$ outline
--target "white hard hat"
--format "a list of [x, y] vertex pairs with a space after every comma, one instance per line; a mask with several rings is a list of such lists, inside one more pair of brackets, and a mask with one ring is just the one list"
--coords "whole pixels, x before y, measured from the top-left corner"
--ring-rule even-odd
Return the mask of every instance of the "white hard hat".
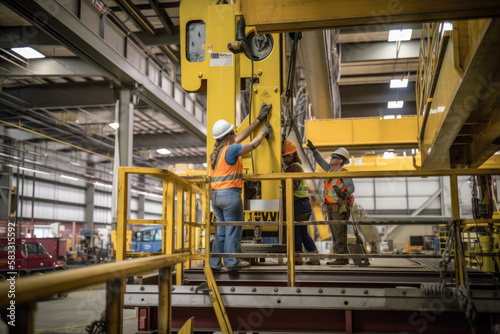
[[335, 155], [340, 156], [343, 158], [345, 164], [349, 163], [350, 157], [350, 155], [347, 149], [341, 147], [332, 153], [331, 152], [331, 157], [332, 159]]
[[212, 132], [213, 134], [213, 138], [217, 140], [221, 139], [226, 135], [232, 131], [234, 126], [225, 120], [221, 119], [214, 124]]

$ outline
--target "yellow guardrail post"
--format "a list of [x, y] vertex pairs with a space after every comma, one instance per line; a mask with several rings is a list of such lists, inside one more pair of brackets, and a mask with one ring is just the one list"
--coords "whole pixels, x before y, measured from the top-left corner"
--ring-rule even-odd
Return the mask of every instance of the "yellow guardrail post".
[[123, 317], [124, 287], [124, 283], [123, 279], [119, 278], [117, 279], [109, 280], [106, 284], [106, 308], [105, 323], [106, 333], [122, 333], [123, 328]]
[[[195, 218], [193, 218], [192, 206], [194, 206], [192, 198], [193, 191], [192, 187], [189, 187], [186, 191], [186, 222], [195, 222]], [[192, 233], [194, 228], [192, 225], [188, 224], [186, 227], [186, 246], [190, 253], [190, 254], [194, 254], [194, 248], [192, 247], [193, 243], [192, 238]], [[187, 261], [184, 265], [186, 269], [191, 269], [191, 261]]]
[[[196, 193], [191, 189], [190, 188], [189, 197], [189, 215], [190, 219], [188, 219], [192, 222], [196, 222]], [[192, 225], [188, 226], [189, 249], [191, 254], [195, 254], [196, 248], [196, 235], [196, 231], [200, 229]], [[192, 264], [190, 260], [187, 264], [186, 262], [186, 268], [190, 269]]]
[[158, 332], [161, 334], [171, 334], [172, 314], [172, 300], [171, 296], [172, 286], [172, 267], [167, 267], [159, 269], [159, 279], [158, 312]]
[[176, 333], [178, 334], [193, 334], [194, 326], [194, 317], [190, 317], [192, 318], [188, 319], [181, 329]]
[[295, 253], [294, 228], [294, 209], [293, 186], [293, 178], [287, 178], [286, 181], [286, 218], [287, 240], [287, 252], [288, 286], [293, 288], [295, 285], [295, 263], [294, 259]]
[[128, 173], [126, 173], [124, 168], [119, 168], [119, 176], [118, 180], [119, 182], [118, 186], [117, 221], [116, 241], [117, 245], [115, 246], [116, 254], [116, 261], [123, 261], [126, 257], [126, 232], [128, 205]]
[[16, 314], [16, 318], [20, 320], [15, 322], [15, 326], [9, 326], [9, 333], [34, 333], [34, 314], [36, 310], [36, 302], [32, 302], [22, 306], [17, 307]]
[[[166, 224], [166, 228], [163, 229], [164, 237], [163, 242], [165, 247], [164, 254], [174, 254], [174, 250], [175, 232], [174, 230], [175, 210], [174, 206], [175, 202], [175, 185], [174, 181], [170, 179], [166, 181], [166, 189], [164, 199], [164, 203]], [[165, 188], [165, 182], [164, 185]]]
[[[176, 247], [180, 252], [184, 251], [185, 242], [184, 235], [184, 186], [177, 182], [177, 206], [176, 229]], [[176, 264], [176, 285], [183, 285], [183, 262]]]
[[224, 306], [209, 262], [210, 258], [210, 207], [210, 196], [211, 190], [210, 183], [206, 183], [204, 186], [203, 204], [205, 228], [205, 249], [204, 272], [207, 279], [207, 284], [210, 290], [209, 294], [220, 327], [223, 334], [232, 334], [233, 332]]

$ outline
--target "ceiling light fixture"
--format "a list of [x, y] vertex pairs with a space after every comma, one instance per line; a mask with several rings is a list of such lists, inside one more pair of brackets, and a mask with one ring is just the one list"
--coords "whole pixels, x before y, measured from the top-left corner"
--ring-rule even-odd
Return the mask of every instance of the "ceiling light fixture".
[[72, 177], [71, 176], [61, 175], [61, 178], [63, 178], [75, 181], [80, 181], [78, 178]]
[[93, 183], [97, 186], [100, 186], [108, 188], [112, 188], [112, 185], [100, 183], [101, 182], [97, 182]]
[[36, 170], [23, 167], [19, 167], [19, 169], [30, 172], [42, 174], [47, 175], [51, 175], [50, 173]]
[[390, 88], [404, 88], [408, 86], [408, 79], [391, 79], [390, 82]]
[[16, 53], [26, 59], [36, 59], [45, 58], [45, 56], [31, 47], [20, 47], [16, 48], [11, 48], [11, 52], [12, 51]]
[[107, 124], [112, 128], [116, 130], [117, 129], [119, 128], [119, 123], [115, 122]]
[[389, 42], [402, 41], [406, 41], [411, 40], [412, 33], [412, 29], [403, 29], [399, 30], [391, 30], [389, 31], [388, 40]]
[[404, 101], [388, 101], [388, 108], [391, 109], [402, 108], [404, 104]]
[[160, 148], [162, 149], [157, 149], [156, 151], [161, 154], [169, 154], [173, 153], [169, 150], [165, 148]]
[[393, 159], [394, 157], [394, 152], [388, 151], [384, 152], [384, 153], [382, 158], [385, 159]]

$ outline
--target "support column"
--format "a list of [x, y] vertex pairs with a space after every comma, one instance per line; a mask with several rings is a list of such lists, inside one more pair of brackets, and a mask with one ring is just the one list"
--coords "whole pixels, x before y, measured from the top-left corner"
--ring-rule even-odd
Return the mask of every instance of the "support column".
[[[84, 230], [92, 232], [94, 229], [94, 205], [95, 185], [92, 183], [87, 183], [86, 185], [85, 202], [85, 221]], [[92, 244], [88, 247], [93, 246], [91, 241], [91, 243]]]
[[[123, 166], [132, 166], [133, 138], [133, 112], [134, 108], [132, 92], [130, 88], [122, 88], [116, 92], [117, 99], [115, 111], [115, 121], [119, 124], [119, 128], [116, 130], [115, 141], [115, 150], [114, 154], [113, 175], [112, 206], [111, 210], [112, 218], [112, 230], [117, 230], [117, 210], [121, 208], [117, 208], [118, 182], [118, 167]], [[130, 197], [130, 187], [127, 191]], [[127, 212], [125, 217], [129, 217], [129, 213]]]
[[132, 166], [133, 135], [133, 119], [134, 105], [132, 101], [133, 95], [131, 89], [127, 88], [123, 88], [119, 90], [118, 113], [118, 119], [119, 127], [117, 131], [118, 136], [119, 156], [119, 166]]
[[[12, 201], [11, 197], [12, 185], [12, 168], [8, 167], [4, 165], [0, 165], [0, 218], [8, 219], [10, 215], [11, 205]], [[0, 144], [4, 143], [3, 137], [4, 138], [3, 134], [5, 133], [5, 126], [2, 124], [0, 124]]]
[[145, 215], [145, 195], [143, 194], [139, 194], [138, 197], [138, 206], [137, 219], [144, 219]]

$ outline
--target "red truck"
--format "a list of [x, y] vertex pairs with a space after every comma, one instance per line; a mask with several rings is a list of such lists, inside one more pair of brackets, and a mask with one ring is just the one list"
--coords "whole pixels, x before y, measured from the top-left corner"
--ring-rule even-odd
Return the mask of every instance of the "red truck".
[[37, 238], [18, 238], [14, 239], [0, 238], [0, 275], [5, 276], [7, 272], [17, 271], [20, 275], [35, 273], [40, 273], [60, 269], [61, 265], [57, 258], [49, 254], [39, 241]]

